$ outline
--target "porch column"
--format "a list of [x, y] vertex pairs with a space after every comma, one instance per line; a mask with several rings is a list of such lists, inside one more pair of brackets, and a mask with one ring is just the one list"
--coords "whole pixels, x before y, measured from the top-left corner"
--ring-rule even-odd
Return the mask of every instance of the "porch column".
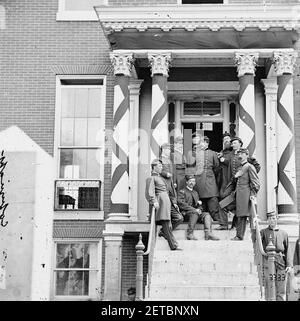
[[181, 118], [181, 102], [180, 100], [176, 100], [175, 103], [175, 130], [174, 137], [176, 138], [178, 136], [182, 135], [181, 124], [180, 120]]
[[255, 139], [255, 102], [254, 81], [256, 62], [258, 58], [259, 54], [257, 53], [253, 53], [249, 54], [245, 53], [235, 53], [235, 61], [237, 68], [240, 86], [239, 93], [239, 136], [243, 141], [243, 146], [249, 150], [250, 155], [255, 155], [255, 150], [256, 146]]
[[151, 68], [152, 82], [152, 100], [151, 113], [152, 117], [151, 122], [151, 136], [150, 140], [151, 152], [151, 160], [159, 157], [159, 151], [161, 144], [169, 142], [168, 125], [168, 114], [167, 91], [167, 83], [169, 67], [169, 64], [171, 60], [171, 53], [161, 54], [153, 54], [149, 53], [148, 56]]
[[138, 200], [138, 180], [139, 144], [139, 98], [140, 88], [143, 80], [135, 79], [131, 79], [130, 84], [130, 124], [129, 147], [129, 211], [130, 219], [135, 221], [137, 220]]
[[266, 171], [267, 185], [266, 183], [267, 193], [267, 212], [276, 211], [276, 192], [278, 181], [277, 156], [277, 92], [278, 86], [276, 77], [273, 78], [263, 79], [262, 80], [263, 85], [264, 83], [266, 102], [266, 167], [267, 165]]
[[113, 138], [112, 141], [112, 170], [111, 193], [111, 208], [108, 220], [129, 220], [129, 151], [128, 145], [129, 129], [129, 112], [130, 106], [129, 83], [133, 61], [133, 54], [117, 54], [111, 53], [110, 57], [114, 68], [115, 79], [114, 94]]
[[273, 61], [275, 70], [277, 75], [278, 90], [277, 99], [277, 144], [278, 148], [277, 152], [278, 170], [278, 196], [277, 200], [279, 217], [284, 216], [284, 218], [290, 217], [292, 219], [297, 219], [297, 205], [296, 182], [295, 153], [294, 120], [294, 108], [293, 85], [293, 80], [292, 78], [295, 66], [297, 56], [296, 52], [291, 53], [275, 52]]

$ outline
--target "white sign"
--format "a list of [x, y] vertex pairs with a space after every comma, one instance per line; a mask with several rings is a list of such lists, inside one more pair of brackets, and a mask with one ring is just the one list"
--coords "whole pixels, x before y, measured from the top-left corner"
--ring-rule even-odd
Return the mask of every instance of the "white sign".
[[203, 123], [203, 130], [210, 131], [214, 130], [213, 129], [213, 123]]

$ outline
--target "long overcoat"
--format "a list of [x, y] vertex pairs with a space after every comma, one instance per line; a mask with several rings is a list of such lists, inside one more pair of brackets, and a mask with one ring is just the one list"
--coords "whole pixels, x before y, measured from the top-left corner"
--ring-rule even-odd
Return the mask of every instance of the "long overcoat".
[[193, 164], [189, 170], [189, 174], [195, 174], [196, 183], [195, 190], [198, 192], [200, 199], [205, 198], [209, 198], [219, 196], [219, 193], [215, 175], [215, 171], [219, 166], [219, 161], [217, 155], [217, 153], [209, 149], [203, 150], [197, 148], [195, 153], [192, 155], [192, 159], [188, 159], [188, 164]]
[[255, 167], [251, 164], [245, 161], [240, 167], [240, 168], [236, 174], [237, 178], [236, 194], [236, 217], [242, 217], [249, 216], [250, 208], [250, 196], [256, 196], [258, 191], [259, 191], [260, 185], [257, 173]]
[[152, 172], [151, 177], [147, 178], [146, 181], [145, 197], [149, 203], [151, 208], [156, 201], [159, 205], [158, 211], [157, 209], [155, 213], [155, 218], [156, 222], [163, 220], [171, 220], [171, 204], [169, 196], [168, 187], [163, 177], [156, 173]]

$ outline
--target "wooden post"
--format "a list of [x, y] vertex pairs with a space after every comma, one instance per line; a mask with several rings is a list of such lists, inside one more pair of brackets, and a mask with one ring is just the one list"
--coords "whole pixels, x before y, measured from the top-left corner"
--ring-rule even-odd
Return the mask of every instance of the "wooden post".
[[270, 301], [276, 301], [276, 286], [275, 281], [276, 277], [275, 264], [275, 256], [276, 254], [275, 249], [276, 249], [274, 244], [273, 243], [272, 238], [270, 235], [270, 239], [268, 244], [266, 248], [266, 250], [268, 258], [268, 283], [267, 281], [268, 286], [267, 293], [268, 291], [268, 296], [267, 300]]
[[136, 282], [136, 301], [142, 301], [143, 299], [143, 259], [144, 251], [145, 247], [142, 241], [142, 236], [140, 232], [139, 237], [139, 241], [136, 246], [137, 262]]

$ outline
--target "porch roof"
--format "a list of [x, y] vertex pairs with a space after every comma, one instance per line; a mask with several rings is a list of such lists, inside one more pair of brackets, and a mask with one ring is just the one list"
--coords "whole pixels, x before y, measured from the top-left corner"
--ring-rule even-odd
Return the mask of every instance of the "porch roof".
[[300, 5], [269, 5], [265, 6], [249, 5], [223, 5], [169, 5], [148, 7], [144, 6], [134, 7], [123, 7], [99, 6], [95, 8], [99, 21], [113, 50], [118, 49], [235, 49], [260, 48], [292, 48], [298, 37], [297, 31], [300, 27]]

